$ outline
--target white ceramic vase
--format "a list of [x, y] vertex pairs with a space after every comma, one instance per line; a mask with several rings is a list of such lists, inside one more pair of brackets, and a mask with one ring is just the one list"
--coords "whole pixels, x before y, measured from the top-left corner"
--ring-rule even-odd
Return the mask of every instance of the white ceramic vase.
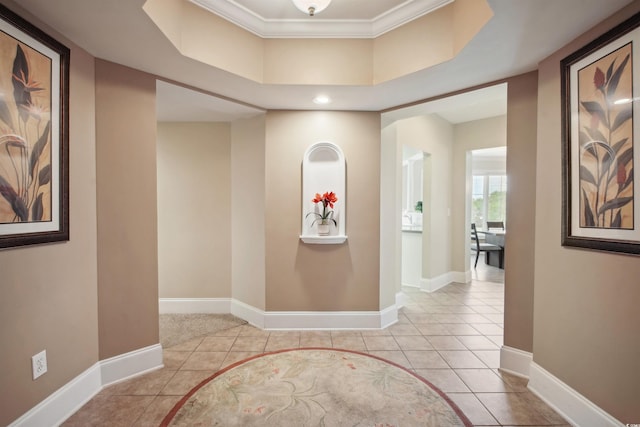
[[330, 225], [329, 223], [325, 223], [319, 222], [317, 225], [317, 229], [318, 235], [323, 236], [329, 235], [330, 229]]

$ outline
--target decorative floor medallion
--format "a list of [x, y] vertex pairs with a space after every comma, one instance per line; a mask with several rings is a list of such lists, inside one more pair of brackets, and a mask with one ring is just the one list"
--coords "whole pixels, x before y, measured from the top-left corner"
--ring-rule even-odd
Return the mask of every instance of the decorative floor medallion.
[[424, 379], [393, 363], [374, 356], [346, 350], [311, 348], [280, 351], [261, 355], [236, 363], [216, 373], [191, 390], [164, 419], [161, 426], [376, 426], [386, 427], [427, 426], [468, 426], [472, 425], [456, 405], [441, 391]]

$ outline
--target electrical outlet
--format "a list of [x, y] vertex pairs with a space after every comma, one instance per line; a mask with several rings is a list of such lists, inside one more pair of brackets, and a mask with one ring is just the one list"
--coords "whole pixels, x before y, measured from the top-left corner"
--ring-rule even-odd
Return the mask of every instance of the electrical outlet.
[[33, 381], [42, 375], [47, 372], [47, 367], [46, 350], [44, 350], [39, 353], [33, 356], [32, 357], [32, 363]]

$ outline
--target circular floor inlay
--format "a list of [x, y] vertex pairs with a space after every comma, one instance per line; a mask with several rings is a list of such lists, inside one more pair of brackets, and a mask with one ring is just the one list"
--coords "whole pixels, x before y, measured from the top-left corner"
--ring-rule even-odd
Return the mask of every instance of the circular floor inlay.
[[397, 365], [376, 357], [351, 351], [332, 349], [296, 349], [270, 353], [245, 360], [220, 371], [198, 385], [178, 403], [163, 421], [162, 426], [383, 426], [472, 426], [464, 414], [439, 390], [425, 380]]

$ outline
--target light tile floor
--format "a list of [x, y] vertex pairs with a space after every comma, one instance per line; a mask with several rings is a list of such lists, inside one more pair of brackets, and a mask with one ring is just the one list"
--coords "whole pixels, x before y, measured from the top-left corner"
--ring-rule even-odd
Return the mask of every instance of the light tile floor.
[[569, 426], [564, 420], [526, 388], [526, 380], [499, 371], [499, 349], [503, 342], [503, 304], [504, 284], [486, 280], [503, 281], [503, 271], [479, 264], [471, 284], [451, 284], [436, 292], [428, 294], [411, 288], [405, 289], [408, 302], [400, 311], [399, 322], [384, 330], [340, 331], [264, 331], [248, 325], [244, 325], [199, 338], [165, 349], [163, 369], [105, 388], [62, 425], [67, 426], [157, 426], [174, 405], [192, 388], [220, 368], [254, 355], [280, 349], [304, 347], [333, 347], [360, 351], [387, 359], [414, 371], [444, 391], [464, 412], [475, 426]]

